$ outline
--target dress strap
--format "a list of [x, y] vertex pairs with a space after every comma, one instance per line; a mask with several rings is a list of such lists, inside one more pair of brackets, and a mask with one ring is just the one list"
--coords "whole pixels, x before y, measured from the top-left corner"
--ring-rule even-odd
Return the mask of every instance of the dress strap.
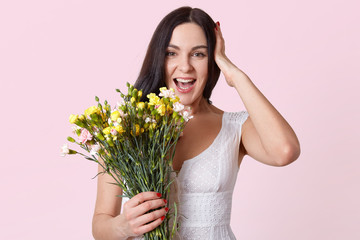
[[247, 111], [242, 111], [240, 112], [228, 112], [227, 114], [227, 118], [228, 118], [230, 122], [234, 122], [241, 125], [246, 121], [249, 115]]
[[230, 128], [237, 133], [238, 140], [239, 139], [241, 139], [241, 134], [242, 126], [247, 119], [249, 115], [247, 111], [241, 111], [239, 112], [226, 112], [226, 115], [225, 115], [227, 122], [228, 120], [229, 126]]

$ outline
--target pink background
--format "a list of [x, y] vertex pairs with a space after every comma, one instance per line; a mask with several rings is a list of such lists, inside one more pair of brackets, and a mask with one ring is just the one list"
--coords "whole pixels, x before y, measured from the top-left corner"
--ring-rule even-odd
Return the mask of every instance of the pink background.
[[[360, 5], [357, 0], [275, 0], [224, 1], [195, 1], [197, 6], [208, 12], [215, 21], [219, 20], [226, 40], [227, 54], [252, 80], [292, 125], [301, 141], [302, 153], [298, 161], [284, 168], [268, 167], [248, 158], [244, 160], [239, 173], [233, 201], [232, 227], [238, 239], [254, 240], [263, 239], [285, 240], [322, 239], [360, 239], [360, 191], [359, 150], [360, 120], [359, 105], [360, 33], [358, 12]], [[135, 81], [152, 32], [163, 16], [179, 6], [195, 4], [189, 1], [136, 1], [132, 3], [121, 1], [66, 0], [60, 1], [36, 0], [29, 1], [13, 0], [0, 2], [0, 26], [1, 134], [1, 151], [2, 159], [0, 179], [1, 196], [0, 213], [0, 239], [92, 239], [91, 224], [96, 192], [96, 165], [79, 157], [60, 158], [59, 149], [71, 131], [68, 114], [82, 112], [84, 108], [94, 104], [95, 95], [114, 104], [118, 96], [114, 88], [124, 88], [126, 81]], [[228, 88], [222, 76], [213, 96], [213, 103], [225, 111], [238, 111], [244, 109], [234, 89]]]

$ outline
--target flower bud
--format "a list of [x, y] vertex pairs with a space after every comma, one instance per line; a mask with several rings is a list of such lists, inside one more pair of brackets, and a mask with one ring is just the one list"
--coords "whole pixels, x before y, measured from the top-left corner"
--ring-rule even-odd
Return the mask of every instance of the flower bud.
[[106, 140], [107, 142], [110, 146], [114, 146], [113, 142], [111, 138], [107, 138]]
[[70, 149], [69, 148], [69, 153], [67, 154], [77, 154], [77, 151]]
[[136, 89], [135, 88], [132, 92], [132, 97], [136, 98], [138, 94], [138, 90]]
[[104, 141], [105, 140], [104, 136], [100, 133], [99, 132], [96, 136], [99, 140]]
[[67, 136], [67, 140], [70, 142], [74, 143], [75, 141], [75, 139], [69, 136], [68, 138]]
[[95, 101], [98, 102], [99, 102], [99, 99], [96, 95], [95, 97]]
[[75, 132], [78, 137], [81, 133], [81, 129], [77, 129]]

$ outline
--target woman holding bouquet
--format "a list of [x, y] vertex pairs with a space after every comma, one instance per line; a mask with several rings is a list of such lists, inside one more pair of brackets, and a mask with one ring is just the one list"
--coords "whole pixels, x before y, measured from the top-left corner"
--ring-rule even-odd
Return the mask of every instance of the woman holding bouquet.
[[[174, 239], [207, 239], [211, 240], [228, 239], [236, 239], [230, 227], [231, 200], [238, 170], [243, 157], [247, 155], [265, 164], [275, 166], [284, 166], [296, 160], [300, 153], [299, 142], [293, 130], [287, 122], [256, 87], [246, 74], [233, 64], [225, 54], [225, 46], [219, 22], [215, 23], [203, 10], [184, 7], [175, 10], [167, 15], [159, 24], [152, 38], [138, 79], [134, 86], [139, 89], [143, 89], [143, 97], [152, 92], [159, 92], [159, 88], [164, 86], [175, 89], [175, 94], [180, 97], [181, 103], [191, 107], [193, 118], [187, 124], [182, 135], [177, 144], [172, 168], [177, 172], [176, 183], [171, 193], [171, 201], [178, 201], [178, 212], [180, 228]], [[137, 195], [122, 205], [121, 200], [117, 195], [121, 195], [121, 190], [116, 186], [107, 183], [113, 180], [107, 175], [99, 175], [98, 180], [98, 190], [96, 206], [93, 221], [93, 236], [100, 240], [114, 239], [118, 240], [136, 238], [160, 225], [168, 211], [167, 202], [158, 192], [144, 192]], [[224, 74], [227, 84], [236, 89], [239, 95], [238, 102], [243, 101], [247, 111], [232, 113], [224, 112], [211, 104], [210, 97], [218, 79], [220, 71]]]

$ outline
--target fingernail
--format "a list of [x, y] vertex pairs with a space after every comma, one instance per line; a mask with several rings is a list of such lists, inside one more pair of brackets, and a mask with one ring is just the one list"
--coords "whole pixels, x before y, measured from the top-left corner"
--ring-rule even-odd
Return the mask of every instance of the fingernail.
[[216, 24], [220, 27], [220, 22], [218, 20]]
[[166, 207], [165, 210], [167, 213], [169, 210], [169, 208]]
[[215, 26], [215, 30], [218, 30], [217, 27], [218, 26]]
[[167, 204], [167, 200], [165, 199], [164, 198], [164, 203]]
[[165, 218], [165, 216], [162, 216], [161, 219], [162, 222]]
[[157, 193], [157, 196], [159, 197], [163, 196], [159, 193]]

